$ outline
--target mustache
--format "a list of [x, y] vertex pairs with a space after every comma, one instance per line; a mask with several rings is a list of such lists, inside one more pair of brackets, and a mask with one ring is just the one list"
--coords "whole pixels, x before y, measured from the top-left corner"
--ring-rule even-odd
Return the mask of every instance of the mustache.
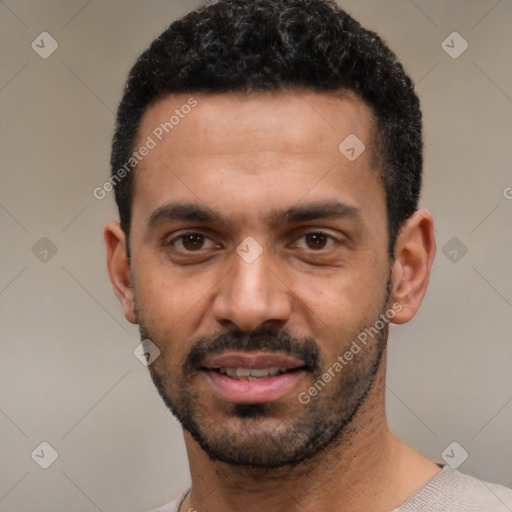
[[206, 358], [222, 354], [227, 351], [254, 352], [259, 351], [284, 353], [300, 360], [304, 363], [305, 370], [317, 375], [321, 372], [320, 351], [315, 340], [311, 338], [298, 338], [286, 330], [279, 330], [264, 328], [249, 333], [237, 330], [223, 333], [210, 337], [203, 337], [195, 342], [184, 358], [182, 366], [187, 371], [198, 371], [203, 367]]

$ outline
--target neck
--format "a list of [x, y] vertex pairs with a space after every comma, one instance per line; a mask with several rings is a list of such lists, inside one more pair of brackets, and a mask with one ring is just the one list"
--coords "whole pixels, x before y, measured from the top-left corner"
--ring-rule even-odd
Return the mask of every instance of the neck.
[[386, 421], [384, 400], [385, 388], [385, 354], [367, 399], [338, 441], [333, 443], [313, 457], [295, 466], [270, 469], [231, 466], [225, 463], [211, 460], [189, 434], [185, 432], [185, 439], [190, 466], [192, 482], [191, 492], [182, 504], [181, 511], [196, 509], [202, 512], [224, 511], [271, 512], [278, 511], [297, 512], [307, 510], [311, 512], [355, 512], [371, 510], [375, 512], [388, 512], [401, 504], [439, 470], [438, 466], [418, 454], [398, 440], [390, 431]]

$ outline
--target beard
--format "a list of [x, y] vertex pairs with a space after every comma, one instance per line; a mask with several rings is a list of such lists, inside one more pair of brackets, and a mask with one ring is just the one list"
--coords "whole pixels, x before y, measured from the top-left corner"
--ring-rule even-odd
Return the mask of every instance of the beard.
[[[247, 466], [269, 469], [298, 464], [318, 454], [328, 446], [342, 443], [352, 432], [351, 424], [367, 397], [378, 372], [387, 343], [388, 327], [387, 322], [342, 370], [327, 383], [323, 382], [323, 388], [306, 405], [297, 399], [255, 404], [237, 404], [204, 397], [204, 378], [201, 374], [202, 363], [207, 358], [228, 351], [254, 352], [259, 351], [284, 353], [305, 362], [303, 370], [312, 378], [312, 384], [318, 381], [335, 361], [323, 361], [318, 343], [312, 338], [297, 337], [285, 329], [259, 329], [249, 333], [236, 330], [196, 340], [180, 362], [180, 371], [170, 371], [165, 362], [169, 351], [167, 342], [154, 336], [144, 321], [142, 311], [137, 307], [141, 340], [150, 339], [161, 351], [161, 355], [149, 368], [152, 380], [165, 404], [188, 433], [195, 439], [211, 460], [219, 461], [236, 466]], [[358, 335], [376, 323], [385, 313], [389, 300], [389, 282], [388, 289], [379, 314], [371, 324], [367, 322], [341, 341], [340, 355], [344, 354]]]

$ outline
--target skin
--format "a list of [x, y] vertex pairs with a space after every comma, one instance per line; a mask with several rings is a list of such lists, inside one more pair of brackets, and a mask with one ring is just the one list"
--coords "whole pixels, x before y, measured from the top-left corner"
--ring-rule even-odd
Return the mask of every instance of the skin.
[[[194, 94], [198, 104], [188, 116], [144, 158], [137, 168], [130, 237], [131, 263], [127, 261], [125, 235], [117, 222], [110, 222], [104, 230], [110, 279], [129, 322], [142, 324], [162, 352], [150, 369], [163, 378], [165, 394], [174, 398], [179, 397], [181, 379], [188, 377], [205, 434], [219, 440], [226, 433], [247, 432], [241, 447], [258, 454], [258, 444], [306, 413], [308, 406], [298, 403], [297, 394], [313, 385], [314, 377], [305, 371], [292, 390], [256, 418], [240, 419], [231, 405], [218, 397], [202, 373], [186, 375], [181, 364], [196, 340], [235, 330], [250, 332], [262, 328], [285, 329], [297, 337], [314, 339], [319, 349], [323, 371], [346, 351], [363, 326], [373, 325], [383, 307], [388, 279], [391, 285], [388, 307], [396, 303], [402, 307], [390, 322], [399, 324], [409, 321], [418, 310], [426, 290], [435, 252], [432, 215], [424, 209], [412, 214], [400, 233], [393, 262], [389, 260], [384, 189], [374, 162], [371, 136], [372, 112], [360, 99], [347, 93], [341, 97], [304, 91], [269, 93], [207, 95]], [[412, 450], [394, 436], [388, 428], [384, 407], [386, 348], [367, 396], [342, 436], [302, 463], [270, 469], [234, 465], [211, 459], [189, 432], [184, 433], [192, 480], [191, 491], [179, 510], [218, 511], [389, 511], [401, 504], [441, 469], [435, 463]], [[268, 214], [280, 208], [338, 201], [357, 209], [357, 215], [268, 225]], [[172, 201], [184, 201], [221, 212], [223, 222], [205, 223], [168, 219], [151, 226], [153, 212]], [[189, 95], [170, 95], [154, 103], [145, 114], [140, 127], [140, 143], [189, 99]], [[365, 143], [367, 149], [352, 163], [338, 151], [338, 145], [351, 133]], [[236, 252], [237, 246], [249, 235], [261, 245], [262, 254], [249, 265]], [[173, 240], [187, 229], [207, 235], [206, 245], [197, 252]], [[357, 376], [368, 366], [376, 341], [348, 364], [345, 376]], [[332, 382], [319, 394], [317, 403], [325, 415], [332, 414], [326, 400], [335, 398], [336, 386]], [[311, 247], [306, 234], [320, 230], [331, 237], [323, 248]]]

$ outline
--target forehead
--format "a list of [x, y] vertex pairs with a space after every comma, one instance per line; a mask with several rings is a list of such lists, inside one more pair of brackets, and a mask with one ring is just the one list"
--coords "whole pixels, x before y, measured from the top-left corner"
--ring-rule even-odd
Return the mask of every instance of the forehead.
[[[175, 146], [180, 145], [180, 152], [185, 155], [205, 151], [211, 153], [221, 142], [223, 149], [236, 152], [245, 151], [250, 148], [280, 151], [289, 150], [300, 153], [310, 152], [314, 145], [319, 153], [336, 150], [343, 137], [352, 133], [357, 134], [368, 143], [373, 120], [372, 111], [363, 101], [348, 91], [337, 93], [316, 93], [309, 91], [292, 90], [294, 91], [245, 93], [203, 94], [177, 94], [169, 95], [157, 101], [148, 108], [143, 117], [139, 131], [140, 139], [152, 134], [157, 143], [174, 141]], [[268, 139], [270, 132], [279, 132], [280, 138]], [[189, 139], [194, 133], [194, 141]]]
[[[346, 204], [361, 202], [383, 207], [383, 191], [378, 170], [372, 169], [373, 153], [371, 134], [373, 123], [372, 111], [364, 102], [349, 93], [338, 95], [299, 91], [279, 92], [169, 95], [150, 106], [141, 120], [137, 147], [147, 145], [152, 147], [138, 165], [135, 175], [133, 214], [148, 219], [157, 208], [173, 200], [202, 202], [207, 205], [230, 207], [240, 215], [264, 215], [268, 209], [289, 202], [293, 204], [307, 196], [316, 201], [323, 199], [343, 199]], [[364, 204], [353, 205], [364, 208]]]

